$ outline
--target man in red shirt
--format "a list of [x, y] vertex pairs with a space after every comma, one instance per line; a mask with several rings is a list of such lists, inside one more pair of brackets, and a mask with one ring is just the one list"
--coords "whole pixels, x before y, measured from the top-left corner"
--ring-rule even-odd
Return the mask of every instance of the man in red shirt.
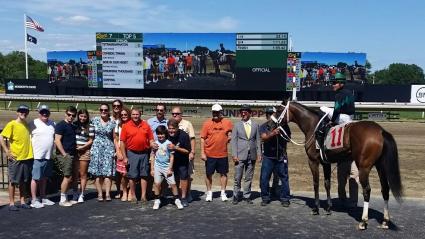
[[150, 149], [154, 143], [154, 139], [152, 131], [148, 123], [140, 119], [141, 113], [139, 109], [134, 108], [131, 112], [131, 121], [129, 121], [123, 125], [120, 138], [120, 148], [125, 163], [129, 165], [127, 176], [129, 179], [131, 196], [136, 203], [137, 199], [135, 195], [135, 180], [141, 179], [141, 197], [142, 205], [146, 207], [147, 201], [146, 196], [147, 182], [147, 178], [150, 172], [149, 167], [149, 159]]
[[228, 151], [227, 147], [231, 137], [231, 133], [233, 126], [231, 121], [222, 117], [222, 107], [218, 104], [212, 105], [212, 118], [204, 122], [200, 135], [201, 137], [201, 159], [205, 161], [206, 173], [206, 179], [205, 179], [207, 188], [206, 201], [211, 202], [212, 200], [212, 193], [211, 189], [212, 185], [212, 176], [215, 171], [221, 175], [220, 181], [221, 183], [221, 201], [227, 201], [228, 199], [225, 192], [227, 184], [227, 174], [229, 169], [228, 158]]

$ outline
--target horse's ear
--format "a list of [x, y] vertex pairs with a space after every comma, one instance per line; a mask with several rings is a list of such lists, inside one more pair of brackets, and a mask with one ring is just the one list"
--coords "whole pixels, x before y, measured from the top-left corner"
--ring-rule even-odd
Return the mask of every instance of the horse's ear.
[[286, 98], [288, 99], [284, 99], [281, 103], [282, 105], [286, 106], [286, 105], [290, 99], [291, 98]]

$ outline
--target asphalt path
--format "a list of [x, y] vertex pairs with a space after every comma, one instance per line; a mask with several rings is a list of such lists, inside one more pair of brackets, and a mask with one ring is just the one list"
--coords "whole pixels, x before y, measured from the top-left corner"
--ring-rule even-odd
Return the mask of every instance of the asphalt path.
[[311, 215], [311, 210], [309, 206], [313, 204], [313, 197], [307, 193], [296, 193], [291, 200], [290, 208], [283, 208], [278, 201], [273, 201], [265, 207], [260, 205], [260, 199], [258, 193], [254, 193], [254, 204], [250, 205], [244, 202], [234, 205], [229, 201], [221, 203], [218, 192], [214, 193], [214, 202], [205, 202], [203, 193], [195, 190], [196, 200], [187, 208], [179, 210], [172, 204], [165, 205], [156, 211], [152, 209], [153, 201], [150, 201], [147, 207], [143, 207], [139, 204], [124, 203], [119, 200], [101, 203], [96, 201], [94, 191], [89, 194], [85, 203], [68, 208], [63, 208], [56, 205], [40, 209], [22, 209], [17, 212], [9, 212], [7, 206], [0, 207], [0, 238], [63, 238], [67, 237], [82, 238], [195, 238], [417, 238], [425, 238], [424, 218], [425, 204], [423, 199], [406, 199], [400, 206], [391, 198], [390, 203], [391, 224], [388, 230], [378, 228], [383, 216], [382, 213], [383, 203], [381, 198], [375, 197], [371, 199], [369, 215], [369, 228], [360, 232], [356, 228], [363, 209], [359, 207], [350, 210], [344, 209], [334, 199], [334, 210], [332, 215], [325, 215], [323, 209], [318, 216]]

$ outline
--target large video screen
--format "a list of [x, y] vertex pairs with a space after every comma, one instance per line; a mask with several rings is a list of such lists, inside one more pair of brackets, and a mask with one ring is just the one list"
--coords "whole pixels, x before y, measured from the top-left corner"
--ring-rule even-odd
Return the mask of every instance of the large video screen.
[[93, 73], [92, 65], [93, 67], [92, 56], [94, 51], [89, 52], [87, 51], [51, 51], [47, 53], [47, 57], [48, 67], [47, 71], [49, 79], [49, 82], [64, 81], [88, 81], [93, 79], [91, 74]]
[[285, 88], [288, 33], [142, 33], [96, 33], [97, 67], [97, 88], [119, 88], [167, 90], [181, 89], [188, 90], [209, 90], [214, 89], [220, 91], [249, 90], [268, 90], [283, 91]]
[[344, 73], [347, 81], [363, 83], [366, 79], [366, 53], [346, 53], [324, 52], [301, 52], [301, 68], [299, 76], [303, 88], [312, 86], [313, 85], [328, 84], [337, 72]]

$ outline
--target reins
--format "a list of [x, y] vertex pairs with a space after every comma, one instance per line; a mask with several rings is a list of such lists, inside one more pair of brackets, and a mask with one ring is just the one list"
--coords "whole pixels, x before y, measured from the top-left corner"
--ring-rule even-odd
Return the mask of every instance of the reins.
[[287, 119], [288, 124], [289, 122], [289, 109], [290, 101], [288, 101], [284, 109], [277, 120], [277, 122], [279, 125], [278, 129], [282, 132], [284, 133], [284, 136], [281, 132], [280, 135], [281, 137], [288, 141], [289, 141], [298, 146], [305, 146], [305, 145], [310, 143], [310, 142], [313, 138], [314, 134], [325, 117], [327, 117], [328, 113], [325, 113], [319, 121], [315, 127], [314, 131], [313, 132], [308, 140], [302, 143], [298, 143], [293, 140], [292, 139], [287, 133], [282, 126], [280, 126], [281, 121], [282, 121], [286, 113]]

